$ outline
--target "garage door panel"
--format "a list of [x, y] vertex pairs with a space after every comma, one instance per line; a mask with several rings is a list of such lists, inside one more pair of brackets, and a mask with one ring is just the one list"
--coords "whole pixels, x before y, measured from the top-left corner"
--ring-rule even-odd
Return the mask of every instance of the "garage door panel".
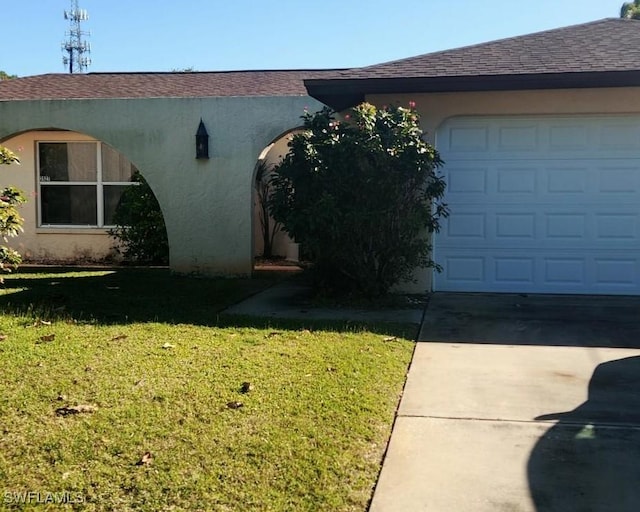
[[474, 256], [470, 254], [468, 255], [457, 255], [443, 258], [442, 262], [444, 266], [444, 273], [440, 275], [445, 276], [447, 282], [463, 286], [470, 285], [473, 287], [481, 287], [487, 278], [485, 269], [487, 265], [484, 256]]
[[477, 205], [464, 206], [460, 205], [453, 208], [448, 218], [443, 220], [441, 230], [436, 239], [436, 251], [458, 247], [476, 247], [482, 249], [494, 247], [509, 248], [513, 246], [551, 250], [590, 248], [596, 250], [601, 249], [640, 250], [640, 213], [637, 206], [608, 207], [603, 205], [574, 205], [566, 206], [561, 209], [554, 205], [545, 205], [546, 211], [534, 211], [521, 205], [489, 205], [483, 210]]
[[549, 149], [551, 153], [561, 153], [569, 151], [584, 151], [588, 150], [590, 143], [590, 133], [589, 128], [581, 123], [569, 124], [562, 124], [560, 125], [551, 123], [549, 127]]
[[476, 162], [451, 162], [447, 160], [447, 167], [445, 171], [445, 180], [447, 184], [447, 201], [452, 202], [486, 201], [503, 202], [515, 202], [526, 201], [531, 203], [577, 201], [581, 195], [586, 197], [590, 203], [600, 203], [609, 204], [613, 201], [623, 201], [635, 204], [640, 200], [640, 164], [625, 160], [613, 162], [580, 162], [570, 163], [554, 160], [539, 162], [537, 166], [529, 162], [490, 162], [480, 165]]
[[496, 240], [500, 239], [507, 243], [511, 242], [515, 243], [522, 240], [535, 240], [536, 236], [536, 217], [535, 213], [526, 213], [511, 212], [507, 213], [495, 213], [495, 236]]
[[502, 204], [507, 203], [539, 205], [543, 203], [572, 204], [577, 202], [607, 205], [625, 203], [635, 205], [640, 202], [640, 167], [599, 167], [593, 164], [591, 168], [581, 168], [577, 166], [550, 166], [526, 167], [495, 165], [492, 169], [457, 165], [446, 171], [447, 194], [446, 199], [448, 204], [491, 203]]
[[540, 170], [534, 167], [527, 166], [523, 167], [515, 167], [499, 167], [495, 169], [496, 179], [496, 193], [502, 196], [510, 196], [514, 194], [525, 195], [526, 198], [533, 198], [538, 188], [538, 177], [540, 174]]
[[563, 212], [561, 213], [551, 213], [545, 215], [544, 228], [542, 234], [542, 239], [556, 239], [551, 242], [554, 246], [556, 240], [562, 241], [577, 240], [582, 243], [587, 236], [587, 214]]
[[636, 151], [640, 150], [640, 123], [637, 119], [631, 120], [610, 121], [604, 120], [601, 124], [600, 129], [598, 133], [599, 137], [596, 148], [600, 151]]
[[561, 194], [570, 194], [572, 195], [588, 193], [589, 173], [588, 167], [568, 166], [551, 166], [546, 169], [546, 194], [552, 195]]
[[535, 152], [540, 150], [539, 128], [537, 123], [533, 122], [529, 123], [517, 124], [509, 126], [499, 126], [497, 133], [498, 137], [497, 144], [497, 152], [511, 152], [515, 151], [522, 152]]
[[638, 266], [638, 261], [632, 258], [624, 257], [602, 257], [595, 260], [595, 285], [605, 287], [612, 287], [634, 289], [638, 278], [637, 272]]
[[451, 291], [478, 291], [541, 293], [584, 293], [635, 294], [639, 277], [640, 259], [622, 253], [587, 256], [576, 253], [563, 256], [528, 255], [526, 251], [506, 251], [500, 256], [485, 251], [469, 250], [459, 251], [454, 255], [442, 254], [438, 260], [443, 266], [443, 272], [436, 274], [436, 289]]
[[452, 194], [476, 194], [486, 195], [488, 191], [487, 183], [487, 179], [489, 172], [489, 168], [484, 168], [470, 167], [466, 168], [452, 168], [448, 170], [447, 183], [448, 188]]
[[453, 127], [448, 130], [446, 136], [446, 151], [454, 151], [458, 153], [483, 153], [489, 150], [489, 126], [474, 124]]
[[640, 195], [640, 165], [629, 162], [619, 162], [614, 165], [610, 164], [604, 164], [598, 167], [597, 190], [602, 195], [602, 199], [606, 201], [611, 200], [617, 200], [623, 196], [627, 196], [627, 200], [637, 200]]
[[[561, 157], [574, 159], [597, 158], [634, 158], [640, 148], [640, 120], [635, 116], [619, 116], [619, 120], [604, 116], [581, 116], [550, 118], [539, 117], [507, 118], [459, 118], [450, 120], [438, 130], [438, 148], [442, 153], [461, 152], [462, 159], [476, 159], [488, 155], [500, 154], [502, 159], [512, 158], [521, 159], [524, 153], [533, 158]], [[520, 142], [516, 138], [518, 134], [524, 138]]]
[[450, 120], [438, 133], [438, 146], [445, 162], [444, 175], [448, 186], [445, 198], [451, 212], [435, 239], [434, 257], [446, 270], [435, 278], [436, 289], [456, 291], [515, 291], [563, 293], [613, 293], [640, 294], [640, 278], [638, 256], [640, 252], [640, 117], [576, 116], [572, 118], [475, 118]]
[[503, 257], [494, 257], [494, 263], [495, 279], [496, 283], [500, 283], [508, 285], [510, 284], [531, 286], [535, 286], [535, 259], [530, 257], [523, 256], [519, 257], [513, 257], [505, 256]]
[[639, 229], [640, 223], [638, 213], [617, 213], [598, 213], [594, 214], [595, 220], [595, 236], [597, 240], [605, 242], [617, 241], [624, 242], [637, 242], [640, 234]]

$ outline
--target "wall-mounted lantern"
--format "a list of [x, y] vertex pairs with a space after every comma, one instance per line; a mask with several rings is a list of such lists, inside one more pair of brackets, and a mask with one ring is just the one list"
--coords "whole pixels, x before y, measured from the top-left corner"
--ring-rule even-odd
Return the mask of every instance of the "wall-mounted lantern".
[[209, 159], [209, 136], [205, 126], [201, 118], [196, 134], [196, 159]]

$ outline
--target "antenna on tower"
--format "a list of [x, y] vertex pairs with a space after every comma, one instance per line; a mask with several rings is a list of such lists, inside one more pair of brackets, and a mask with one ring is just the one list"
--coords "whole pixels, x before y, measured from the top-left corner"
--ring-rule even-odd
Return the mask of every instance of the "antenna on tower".
[[91, 64], [91, 59], [84, 55], [90, 53], [91, 49], [91, 45], [83, 40], [83, 36], [90, 36], [90, 32], [81, 30], [81, 22], [89, 19], [88, 12], [78, 7], [78, 0], [71, 0], [71, 10], [64, 10], [64, 18], [69, 21], [69, 29], [66, 33], [68, 40], [62, 43], [62, 50], [68, 54], [63, 57], [63, 64], [68, 67], [69, 73], [82, 72]]

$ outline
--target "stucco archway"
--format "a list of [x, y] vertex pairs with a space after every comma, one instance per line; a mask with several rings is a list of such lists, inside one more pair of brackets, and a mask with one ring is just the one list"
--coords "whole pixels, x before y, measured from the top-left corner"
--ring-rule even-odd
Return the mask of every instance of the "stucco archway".
[[[272, 250], [270, 255], [265, 250], [265, 239], [267, 235], [264, 231], [264, 227], [262, 218], [266, 213], [262, 204], [262, 197], [266, 191], [261, 194], [259, 189], [261, 182], [259, 174], [263, 165], [267, 173], [272, 167], [280, 162], [289, 151], [288, 145], [293, 135], [302, 131], [303, 127], [296, 127], [281, 134], [267, 145], [259, 155], [253, 174], [252, 183], [254, 187], [253, 196], [253, 221], [254, 245], [253, 254], [255, 258], [263, 257], [276, 259], [285, 258], [294, 261], [298, 260], [297, 245], [282, 229], [274, 228], [275, 222], [272, 218], [268, 220], [272, 238]], [[262, 183], [269, 178], [263, 177]]]
[[22, 164], [4, 168], [0, 180], [3, 186], [16, 186], [25, 192], [30, 201], [20, 209], [24, 218], [24, 233], [11, 242], [27, 261], [48, 262], [71, 262], [104, 261], [119, 258], [114, 248], [115, 240], [107, 233], [113, 225], [113, 216], [122, 194], [132, 183], [133, 173], [138, 172], [144, 175], [144, 171], [116, 148], [87, 134], [58, 128], [46, 128], [21, 131], [3, 139], [2, 143], [19, 155]]
[[[57, 126], [79, 133], [89, 134], [117, 149], [142, 169], [160, 204], [164, 215], [170, 247], [170, 264], [173, 271], [185, 274], [216, 275], [250, 275], [253, 267], [253, 174], [257, 157], [263, 148], [293, 126], [298, 126], [305, 108], [320, 109], [322, 104], [306, 96], [266, 97], [243, 97], [93, 99], [77, 100], [29, 100], [0, 102], [0, 139], [37, 126]], [[210, 136], [209, 159], [199, 160], [195, 158], [195, 134], [201, 118]]]

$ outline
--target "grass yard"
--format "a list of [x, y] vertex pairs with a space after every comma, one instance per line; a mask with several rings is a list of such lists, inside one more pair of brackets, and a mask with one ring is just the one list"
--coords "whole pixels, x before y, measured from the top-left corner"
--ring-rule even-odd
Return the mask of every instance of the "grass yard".
[[272, 283], [270, 278], [223, 280], [188, 279], [170, 276], [166, 270], [57, 270], [29, 271], [7, 276], [0, 299], [0, 510], [61, 510], [53, 501], [67, 499], [66, 510], [223, 511], [365, 511], [375, 484], [413, 348], [415, 325], [364, 326], [289, 322], [267, 325], [253, 319], [218, 316], [222, 308]]

